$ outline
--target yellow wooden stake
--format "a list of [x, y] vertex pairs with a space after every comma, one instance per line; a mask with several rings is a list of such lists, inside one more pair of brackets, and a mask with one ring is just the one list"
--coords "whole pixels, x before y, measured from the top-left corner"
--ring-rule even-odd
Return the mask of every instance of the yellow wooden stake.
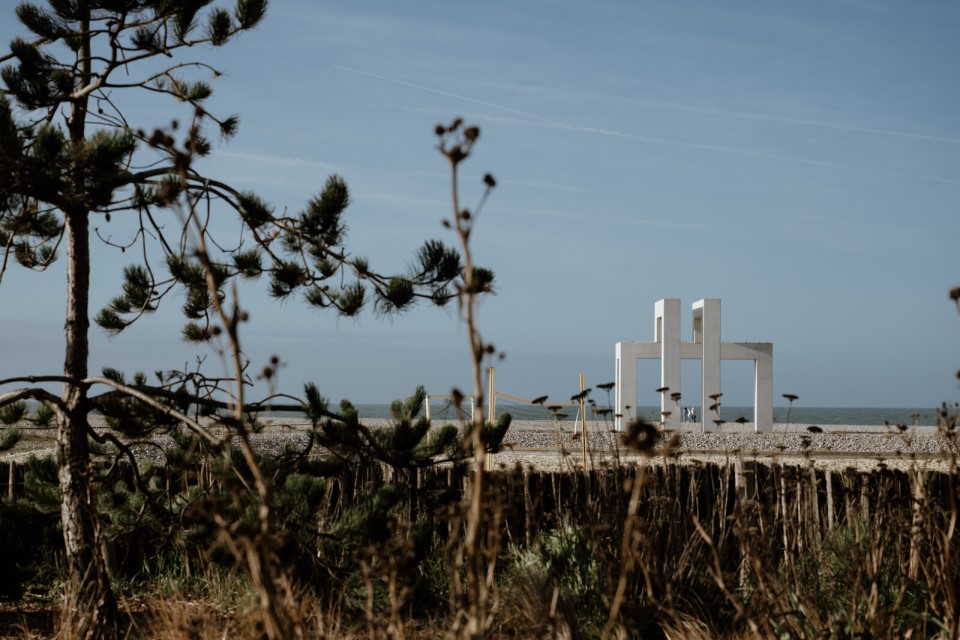
[[580, 402], [581, 424], [582, 453], [584, 469], [587, 470], [587, 443], [586, 420], [586, 399], [584, 394], [585, 386], [584, 374], [580, 373], [580, 389], [581, 393]]

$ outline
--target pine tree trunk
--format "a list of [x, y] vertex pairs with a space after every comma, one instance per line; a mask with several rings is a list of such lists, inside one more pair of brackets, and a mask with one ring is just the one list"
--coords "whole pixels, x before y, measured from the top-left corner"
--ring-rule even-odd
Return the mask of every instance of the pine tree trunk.
[[[94, 480], [88, 441], [90, 407], [86, 388], [67, 382], [63, 391], [64, 410], [59, 414], [56, 452], [65, 550], [66, 584], [60, 619], [60, 637], [71, 640], [111, 639], [118, 635], [117, 605], [111, 587], [103, 554], [102, 531], [97, 510]], [[89, 210], [81, 201], [63, 209], [67, 250], [67, 295], [64, 374], [68, 379], [81, 380], [88, 376], [90, 259]], [[91, 80], [91, 48], [90, 17], [92, 9], [88, 0], [79, 0], [74, 9], [81, 22], [80, 37], [76, 40], [78, 57], [77, 72], [78, 87], [86, 86]], [[86, 126], [88, 94], [84, 93], [74, 100], [67, 124], [71, 144], [80, 146], [86, 143]], [[86, 186], [77, 167], [71, 167], [70, 174], [76, 178], [70, 195], [82, 197]]]
[[[61, 615], [60, 636], [66, 639], [89, 640], [115, 637], [117, 633], [117, 609], [101, 549], [102, 532], [98, 518], [87, 432], [89, 408], [85, 388], [69, 383], [64, 386], [63, 399], [67, 410], [58, 416], [57, 457], [62, 523], [65, 545], [66, 583]], [[66, 213], [66, 236], [68, 247], [68, 284], [64, 373], [68, 378], [83, 379], [87, 377], [89, 320], [88, 303], [90, 261], [87, 211]]]

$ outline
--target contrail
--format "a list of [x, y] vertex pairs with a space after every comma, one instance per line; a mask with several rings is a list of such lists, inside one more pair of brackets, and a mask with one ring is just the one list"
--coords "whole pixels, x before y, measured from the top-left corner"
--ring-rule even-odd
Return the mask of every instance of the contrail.
[[824, 167], [853, 170], [880, 175], [940, 182], [952, 184], [960, 184], [960, 180], [946, 178], [935, 176], [925, 176], [842, 164], [794, 156], [767, 153], [754, 150], [727, 146], [688, 142], [642, 136], [592, 127], [571, 126], [564, 127], [572, 130], [606, 136], [638, 141], [643, 143], [676, 146], [694, 149], [723, 152], [768, 159], [772, 159]]
[[[774, 154], [748, 149], [641, 136], [612, 130], [568, 124], [502, 105], [480, 100], [414, 83], [339, 65], [331, 65], [336, 68], [375, 79], [495, 109], [528, 118], [540, 124], [564, 130], [624, 139], [645, 143], [721, 152], [833, 168], [853, 170], [881, 175], [953, 184], [960, 184], [960, 180], [934, 176], [926, 176], [867, 168], [799, 157]], [[861, 129], [866, 131], [884, 134], [883, 130]], [[745, 114], [751, 117], [764, 118], [763, 114]], [[911, 134], [898, 134], [894, 132], [887, 132], [893, 135], [903, 135], [907, 137], [916, 137]], [[813, 124], [817, 121], [796, 121], [800, 123]], [[834, 128], [844, 129], [846, 125], [833, 125]], [[949, 138], [934, 138], [930, 139], [953, 141]]]
[[259, 161], [280, 164], [315, 167], [326, 170], [333, 171], [341, 171], [343, 167], [325, 162], [291, 156], [280, 156], [264, 154], [257, 154], [223, 149], [219, 149], [214, 152], [216, 156]]
[[500, 110], [518, 115], [538, 121], [543, 123], [563, 127], [563, 124], [540, 116], [501, 105], [483, 101], [417, 84], [372, 73], [340, 65], [331, 65], [336, 68], [383, 81], [424, 91], [467, 102]]
[[759, 120], [782, 124], [824, 128], [834, 130], [946, 143], [960, 144], [960, 138], [942, 135], [925, 134], [907, 131], [869, 127], [807, 118], [792, 117], [758, 112], [726, 110], [718, 107], [693, 105], [656, 100], [645, 98], [627, 98], [598, 93], [575, 90], [558, 90], [542, 87], [533, 87], [509, 83], [487, 82], [482, 84], [505, 91], [524, 91], [531, 95], [565, 99], [579, 99], [626, 104], [642, 108], [682, 113], [693, 113], [728, 117], [733, 118]]
[[830, 122], [826, 121], [784, 117], [767, 114], [744, 112], [730, 112], [717, 110], [721, 113], [740, 118], [765, 120], [779, 123], [818, 127], [858, 133], [864, 133], [928, 141], [952, 143], [960, 143], [960, 138], [922, 134], [902, 131], [857, 126]]

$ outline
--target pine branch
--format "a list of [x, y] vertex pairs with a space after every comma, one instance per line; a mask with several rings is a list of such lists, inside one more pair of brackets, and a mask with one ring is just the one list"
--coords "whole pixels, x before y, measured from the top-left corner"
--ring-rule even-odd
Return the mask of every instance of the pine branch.
[[118, 453], [110, 467], [109, 467], [104, 475], [109, 476], [122, 457], [126, 457], [130, 463], [130, 467], [134, 475], [137, 486], [145, 488], [136, 458], [132, 451], [128, 446], [115, 436], [108, 432], [99, 433], [91, 427], [87, 430], [87, 434], [100, 444], [112, 443], [118, 449]]
[[135, 398], [164, 413], [179, 420], [193, 432], [211, 444], [217, 444], [220, 440], [202, 425], [183, 413], [158, 401], [149, 395], [135, 388], [104, 377], [91, 377], [80, 381], [82, 385], [91, 386], [97, 383], [112, 387], [130, 397]]

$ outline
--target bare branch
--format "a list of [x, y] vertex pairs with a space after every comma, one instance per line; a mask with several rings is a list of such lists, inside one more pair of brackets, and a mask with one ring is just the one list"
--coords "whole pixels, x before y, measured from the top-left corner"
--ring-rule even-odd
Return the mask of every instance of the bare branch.
[[[97, 396], [93, 396], [89, 399], [98, 406], [104, 401], [128, 394], [121, 386], [146, 394], [152, 397], [174, 400], [188, 399], [191, 404], [207, 408], [216, 409], [235, 410], [235, 404], [203, 397], [198, 395], [172, 391], [166, 388], [144, 385], [135, 385], [129, 386], [112, 384], [115, 390]], [[293, 404], [271, 404], [270, 399], [277, 397], [285, 397], [296, 401], [295, 397], [284, 394], [277, 394], [253, 403], [244, 404], [241, 409], [243, 413], [256, 413], [268, 408], [275, 411], [294, 412], [303, 411], [304, 407], [303, 403]], [[329, 412], [326, 417], [342, 419], [340, 415]]]
[[22, 388], [0, 395], [0, 406], [11, 404], [20, 400], [29, 399], [37, 400], [53, 410], [58, 412], [64, 408], [63, 403], [59, 397], [43, 389], [37, 388]]
[[79, 382], [73, 378], [67, 376], [57, 375], [43, 375], [41, 376], [23, 376], [4, 379], [0, 381], [0, 386], [8, 384], [25, 382], [33, 384], [47, 382], [51, 382], [75, 384]]

